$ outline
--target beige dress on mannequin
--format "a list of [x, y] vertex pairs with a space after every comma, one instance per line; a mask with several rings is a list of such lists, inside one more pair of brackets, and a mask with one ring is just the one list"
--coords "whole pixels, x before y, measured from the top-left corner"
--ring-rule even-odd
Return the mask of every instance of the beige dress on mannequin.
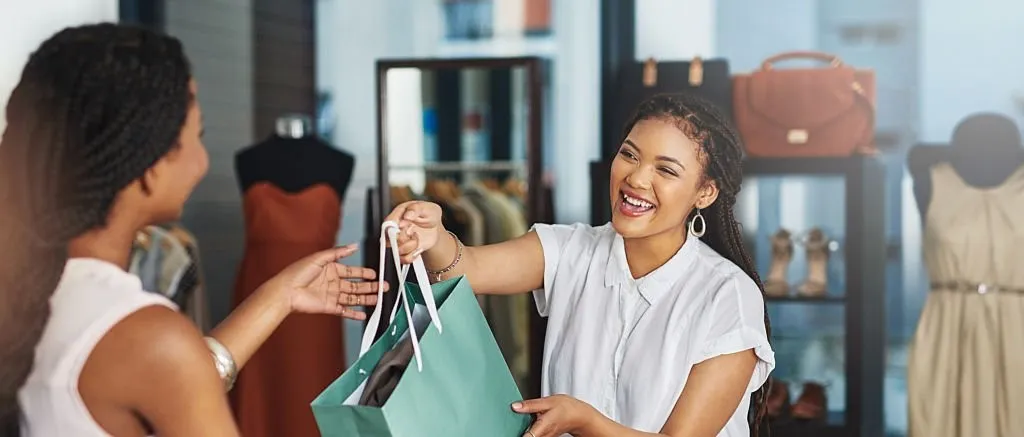
[[932, 284], [912, 342], [908, 368], [909, 431], [910, 437], [1024, 437], [1024, 168], [1019, 169], [1000, 186], [979, 189], [966, 184], [950, 164], [941, 164], [932, 169], [933, 198], [925, 216], [924, 256]]

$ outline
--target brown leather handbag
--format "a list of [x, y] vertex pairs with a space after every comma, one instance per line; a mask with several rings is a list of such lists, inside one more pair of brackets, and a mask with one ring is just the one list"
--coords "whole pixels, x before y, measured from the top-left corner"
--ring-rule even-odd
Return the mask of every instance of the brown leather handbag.
[[[786, 52], [766, 59], [758, 71], [733, 77], [733, 104], [735, 121], [749, 155], [761, 157], [835, 157], [877, 153], [874, 137], [875, 117], [875, 73], [871, 70], [859, 70], [845, 64], [835, 55], [817, 52]], [[781, 60], [809, 59], [827, 62], [828, 67], [818, 68], [778, 69], [773, 65]]]

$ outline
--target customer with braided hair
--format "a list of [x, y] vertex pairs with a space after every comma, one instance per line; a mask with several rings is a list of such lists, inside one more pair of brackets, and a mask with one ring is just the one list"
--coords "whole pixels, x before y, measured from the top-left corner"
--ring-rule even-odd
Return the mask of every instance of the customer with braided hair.
[[[512, 294], [533, 291], [538, 308], [548, 319], [542, 371], [542, 398], [514, 403], [513, 411], [537, 416], [526, 435], [531, 437], [660, 435], [745, 437], [755, 433], [765, 413], [765, 384], [774, 365], [761, 282], [743, 245], [733, 209], [741, 184], [741, 145], [737, 134], [714, 107], [692, 96], [657, 96], [643, 103], [630, 123], [611, 170], [612, 221], [604, 226], [537, 224], [523, 237], [488, 246], [467, 247], [443, 228], [439, 206], [417, 201], [400, 204], [386, 219], [400, 223], [399, 251], [406, 263], [419, 255], [438, 278], [464, 274], [479, 294]], [[750, 392], [756, 392], [756, 413], [750, 418]]]
[[262, 286], [206, 339], [165, 297], [143, 291], [140, 279], [125, 272], [135, 234], [146, 225], [178, 219], [186, 200], [208, 168], [207, 154], [201, 141], [202, 124], [196, 87], [179, 40], [152, 32], [108, 23], [64, 29], [43, 43], [30, 58], [6, 108], [7, 125], [0, 143], [0, 354], [0, 436], [88, 436], [157, 434], [163, 436], [237, 435], [225, 393], [225, 384], [290, 312], [332, 313], [361, 320], [365, 315], [346, 306], [373, 303], [374, 283], [355, 284], [345, 278], [372, 279], [375, 273], [367, 269], [345, 267], [335, 261], [354, 252], [354, 247], [326, 250], [294, 263]]

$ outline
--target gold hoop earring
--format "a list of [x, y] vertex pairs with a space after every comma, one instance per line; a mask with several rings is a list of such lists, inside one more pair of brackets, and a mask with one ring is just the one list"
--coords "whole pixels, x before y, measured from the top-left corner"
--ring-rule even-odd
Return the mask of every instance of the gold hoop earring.
[[[706, 222], [704, 218], [701, 213], [701, 209], [697, 207], [697, 213], [691, 221], [690, 221], [688, 230], [690, 234], [698, 238], [702, 237], [706, 231]], [[700, 228], [699, 233], [696, 228], [696, 223], [699, 218], [700, 224]]]

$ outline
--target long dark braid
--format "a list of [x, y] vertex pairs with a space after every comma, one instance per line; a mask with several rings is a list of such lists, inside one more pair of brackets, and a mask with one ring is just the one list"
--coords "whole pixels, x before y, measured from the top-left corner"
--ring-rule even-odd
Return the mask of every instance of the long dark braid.
[[69, 241], [85, 232], [104, 226], [118, 193], [141, 176], [175, 146], [192, 100], [189, 84], [192, 75], [180, 41], [150, 31], [111, 24], [97, 24], [62, 30], [43, 43], [31, 56], [6, 106], [7, 126], [0, 141], [0, 246], [4, 249], [0, 256], [0, 436], [19, 436], [20, 411], [16, 394], [31, 372], [35, 351], [50, 313], [49, 300], [64, 269]]
[[[660, 95], [652, 97], [641, 104], [626, 127], [626, 135], [638, 121], [653, 119], [671, 120], [693, 140], [702, 146], [699, 155], [705, 170], [704, 179], [715, 181], [719, 190], [716, 201], [701, 212], [707, 221], [707, 233], [701, 238], [709, 247], [741, 268], [758, 286], [764, 296], [763, 285], [752, 259], [744, 246], [741, 225], [735, 218], [734, 208], [742, 181], [742, 143], [731, 122], [712, 104], [692, 95]], [[755, 411], [751, 419], [751, 430], [753, 437], [758, 435], [761, 422], [765, 419], [768, 387], [767, 382], [753, 395]], [[771, 329], [768, 314], [765, 307], [764, 320], [766, 330], [770, 339]]]

